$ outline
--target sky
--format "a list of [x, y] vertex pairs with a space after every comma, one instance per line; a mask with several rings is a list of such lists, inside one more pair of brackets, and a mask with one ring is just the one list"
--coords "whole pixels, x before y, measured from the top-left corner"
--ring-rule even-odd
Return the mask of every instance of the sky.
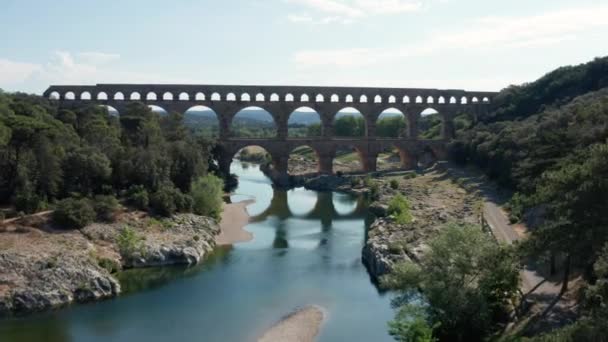
[[282, 0], [88, 0], [0, 0], [0, 88], [6, 91], [22, 91], [41, 94], [50, 84], [141, 83], [410, 87], [496, 91], [509, 85], [532, 81], [559, 66], [582, 63], [608, 54], [608, 0], [575, 0]]

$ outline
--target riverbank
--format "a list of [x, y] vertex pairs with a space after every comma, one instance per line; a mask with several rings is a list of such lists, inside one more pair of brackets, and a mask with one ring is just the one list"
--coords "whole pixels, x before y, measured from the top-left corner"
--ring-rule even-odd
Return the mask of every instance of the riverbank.
[[323, 308], [313, 305], [298, 310], [288, 315], [264, 333], [262, 337], [257, 340], [260, 342], [281, 342], [285, 341], [296, 342], [310, 342], [315, 341], [325, 316]]
[[216, 244], [220, 246], [225, 245], [230, 245], [236, 243], [251, 241], [254, 236], [243, 228], [248, 224], [250, 217], [245, 208], [250, 204], [254, 202], [254, 200], [247, 200], [236, 203], [224, 204], [220, 222], [220, 232], [216, 239]]
[[31, 216], [5, 224], [0, 228], [0, 317], [15, 314], [19, 315], [56, 308], [76, 302], [87, 302], [114, 297], [121, 293], [120, 283], [113, 274], [121, 269], [178, 264], [196, 264], [215, 248], [215, 237], [219, 232], [219, 227], [213, 219], [191, 214], [178, 214], [169, 219], [155, 219], [142, 212], [123, 212], [115, 223], [95, 223], [78, 230], [60, 230], [51, 225], [49, 215]]
[[[341, 176], [309, 175], [293, 177], [293, 186], [303, 186], [308, 189], [320, 191], [338, 191], [355, 194], [370, 193], [374, 187], [375, 197], [370, 205], [370, 211], [375, 217], [368, 230], [368, 235], [362, 253], [362, 259], [371, 276], [376, 279], [390, 272], [394, 264], [403, 261], [419, 261], [427, 247], [427, 243], [447, 222], [456, 222], [479, 223], [481, 212], [481, 199], [475, 192], [469, 191], [451, 173], [448, 165], [441, 163], [432, 168], [418, 172], [410, 171], [377, 172], [368, 176], [363, 174], [345, 174]], [[409, 203], [412, 220], [409, 224], [400, 224], [387, 214], [390, 200], [397, 194], [405, 196]]]

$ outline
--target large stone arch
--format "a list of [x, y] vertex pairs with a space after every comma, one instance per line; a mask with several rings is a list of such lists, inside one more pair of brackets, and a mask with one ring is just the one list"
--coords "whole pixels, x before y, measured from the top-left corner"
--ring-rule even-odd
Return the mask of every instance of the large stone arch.
[[[339, 136], [336, 134], [342, 134], [339, 132], [337, 132], [336, 122], [342, 117], [352, 113], [357, 117], [362, 117], [364, 126], [363, 131], [361, 135], [353, 136], [351, 137], [367, 137], [369, 133], [370, 120], [369, 119], [360, 108], [362, 106], [352, 106], [348, 105], [350, 106], [345, 106], [340, 109], [336, 112], [334, 114], [332, 118], [333, 131], [332, 132], [336, 138], [343, 138], [349, 136]], [[340, 115], [344, 113], [346, 115]]]
[[[311, 150], [312, 159], [316, 166], [312, 172], [321, 173], [321, 159], [320, 154], [317, 148], [312, 144], [303, 143], [301, 144], [297, 144], [289, 146], [288, 159], [288, 166], [287, 164], [288, 173], [291, 175], [306, 173], [307, 170], [302, 170], [305, 172], [294, 172], [294, 167], [291, 167], [290, 162], [294, 156], [294, 152], [307, 148]], [[305, 156], [302, 152], [300, 159], [309, 159], [310, 159], [307, 152]], [[302, 165], [302, 161], [300, 160], [300, 164], [297, 165]]]
[[288, 137], [296, 136], [291, 131], [289, 126], [295, 124], [300, 123], [305, 126], [310, 126], [316, 124], [320, 125], [318, 134], [310, 134], [310, 129], [303, 137], [319, 137], [323, 136], [323, 121], [321, 115], [318, 110], [313, 109], [314, 106], [308, 106], [304, 105], [297, 108], [290, 112], [287, 116], [287, 123]]
[[270, 139], [275, 139], [280, 137], [279, 131], [283, 128], [279, 124], [275, 115], [264, 106], [256, 105], [241, 106], [228, 118], [227, 119], [229, 123], [229, 137], [237, 137], [234, 133], [235, 124], [235, 120], [241, 115], [246, 116], [246, 112], [260, 111], [260, 115], [265, 116], [265, 120], [266, 119], [270, 118], [272, 125], [274, 128], [274, 136], [264, 137]]

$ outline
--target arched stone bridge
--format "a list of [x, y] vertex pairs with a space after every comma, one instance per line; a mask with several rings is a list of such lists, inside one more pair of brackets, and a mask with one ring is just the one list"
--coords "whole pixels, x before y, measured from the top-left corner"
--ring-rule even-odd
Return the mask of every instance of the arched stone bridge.
[[[262, 146], [272, 156], [274, 179], [278, 184], [287, 181], [287, 163], [290, 152], [300, 146], [306, 145], [316, 150], [319, 173], [332, 174], [333, 160], [339, 148], [354, 148], [359, 154], [364, 172], [376, 171], [376, 160], [379, 153], [395, 146], [400, 152], [402, 168], [407, 169], [415, 167], [420, 156], [430, 151], [440, 160], [446, 157], [446, 143], [454, 137], [454, 117], [464, 112], [476, 116], [486, 111], [496, 93], [447, 89], [339, 87], [265, 86], [126, 84], [98, 84], [96, 85], [50, 86], [43, 95], [59, 102], [60, 107], [67, 108], [88, 103], [110, 106], [122, 113], [130, 102], [139, 102], [160, 107], [169, 112], [184, 112], [195, 106], [206, 106], [216, 113], [219, 123], [220, 171], [229, 172], [231, 160], [241, 148], [252, 145]], [[277, 137], [264, 139], [232, 138], [230, 131], [232, 120], [239, 111], [248, 107], [260, 107], [272, 115], [277, 128]], [[291, 114], [301, 107], [308, 107], [319, 113], [322, 135], [314, 138], [288, 138], [288, 121]], [[341, 110], [350, 107], [357, 109], [365, 117], [366, 131], [365, 137], [349, 138], [336, 138], [333, 133], [333, 125], [336, 114]], [[407, 137], [397, 138], [382, 138], [376, 136], [376, 123], [381, 113], [389, 108], [401, 111], [408, 121]], [[438, 140], [418, 140], [418, 119], [426, 109], [436, 109], [442, 120], [442, 137]]]

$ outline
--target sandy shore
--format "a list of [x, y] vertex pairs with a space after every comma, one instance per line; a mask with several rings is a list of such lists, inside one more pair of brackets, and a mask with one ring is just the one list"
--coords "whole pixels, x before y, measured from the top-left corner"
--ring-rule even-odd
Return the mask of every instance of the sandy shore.
[[289, 315], [267, 331], [264, 334], [258, 341], [261, 342], [282, 342], [286, 341], [293, 342], [310, 342], [315, 341], [320, 329], [321, 324], [324, 319], [324, 314], [323, 309], [317, 306], [307, 306]]
[[253, 202], [253, 200], [247, 200], [236, 203], [225, 204], [222, 213], [220, 225], [221, 232], [216, 238], [217, 245], [228, 245], [240, 242], [250, 241], [253, 237], [251, 233], [243, 229], [249, 223], [249, 216], [246, 210], [246, 206]]

